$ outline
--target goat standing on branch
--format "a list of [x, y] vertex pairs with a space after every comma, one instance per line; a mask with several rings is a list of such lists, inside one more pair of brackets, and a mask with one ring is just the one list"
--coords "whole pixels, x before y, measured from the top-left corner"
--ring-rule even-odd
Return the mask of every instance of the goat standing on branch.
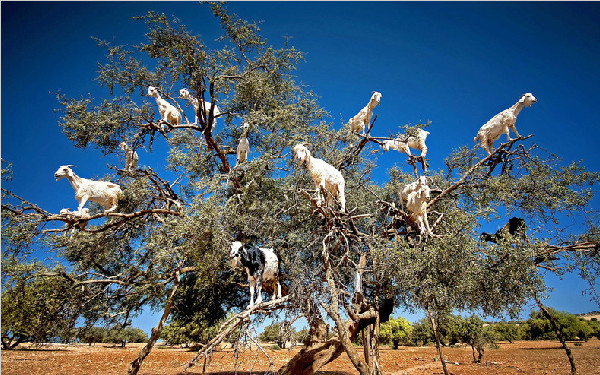
[[348, 123], [350, 127], [351, 131], [357, 134], [364, 132], [365, 126], [369, 125], [371, 121], [373, 108], [379, 104], [382, 95], [378, 92], [373, 92], [372, 96], [368, 104], [360, 110], [360, 112], [351, 119], [350, 119]]
[[428, 201], [430, 197], [430, 189], [426, 184], [420, 186], [417, 190], [411, 191], [408, 195], [406, 204], [410, 219], [418, 226], [421, 235], [426, 234], [433, 236], [433, 233], [428, 222], [427, 211]]
[[515, 133], [517, 137], [520, 137], [515, 125], [517, 116], [524, 107], [524, 106], [531, 107], [531, 104], [537, 101], [533, 94], [529, 93], [525, 93], [520, 98], [513, 106], [497, 114], [481, 127], [477, 135], [474, 140], [477, 145], [478, 141], [490, 156], [493, 149], [493, 142], [499, 138], [503, 133], [506, 134], [508, 141], [512, 140], [509, 134], [509, 130], [512, 129]]
[[120, 147], [125, 153], [126, 160], [125, 165], [125, 170], [129, 172], [133, 172], [136, 170], [139, 159], [139, 157], [136, 151], [132, 148], [128, 146], [126, 142], [121, 142]]
[[[252, 246], [247, 247], [239, 241], [235, 241], [231, 245], [230, 257], [232, 261], [232, 266], [242, 265], [246, 271], [250, 285], [250, 302], [248, 308], [252, 308], [256, 304], [262, 303], [262, 287], [264, 282], [270, 285], [273, 289], [272, 299], [281, 298], [281, 287], [278, 280], [279, 266], [279, 259], [272, 248], [260, 248]], [[254, 299], [255, 287], [258, 294], [255, 302]]]
[[161, 116], [161, 120], [166, 123], [172, 125], [181, 125], [182, 117], [178, 110], [175, 107], [160, 96], [156, 87], [150, 86], [148, 88], [148, 96], [154, 97], [158, 106], [159, 112]]
[[332, 206], [334, 197], [339, 200], [341, 207], [341, 211], [345, 213], [345, 180], [341, 173], [335, 168], [326, 162], [320, 159], [312, 157], [309, 150], [302, 144], [297, 144], [293, 149], [295, 156], [301, 163], [305, 163], [312, 177], [317, 190], [318, 202], [321, 203], [323, 199], [321, 189], [324, 189], [327, 193], [327, 205]]
[[480, 235], [480, 240], [487, 242], [490, 242], [498, 244], [499, 241], [506, 240], [509, 235], [513, 236], [519, 233], [524, 234], [526, 227], [524, 219], [515, 217], [512, 217], [503, 227], [497, 230], [495, 234], [489, 234], [483, 231]]
[[381, 146], [384, 151], [388, 151], [390, 149], [396, 150], [402, 153], [406, 153], [408, 156], [412, 156], [409, 148], [417, 149], [420, 150], [421, 154], [420, 156], [424, 158], [427, 154], [427, 147], [425, 143], [426, 139], [430, 132], [424, 130], [420, 128], [418, 128], [415, 135], [413, 136], [404, 135], [404, 136], [397, 138], [393, 140], [386, 140], [382, 142]]
[[[195, 111], [195, 121], [198, 125], [199, 121], [199, 116], [202, 116], [207, 119], [210, 117], [210, 113], [213, 106], [210, 102], [202, 101], [202, 106], [200, 106], [199, 100], [191, 95], [188, 89], [184, 88], [180, 90], [180, 97], [189, 101], [192, 105]], [[211, 132], [213, 132], [215, 128], [216, 124], [216, 119], [221, 113], [218, 107], [215, 104], [213, 111], [213, 117], [211, 123]]]
[[238, 145], [236, 150], [237, 158], [236, 166], [244, 162], [246, 162], [250, 151], [250, 147], [249, 142], [247, 138], [247, 133], [250, 125], [245, 122], [242, 126], [242, 134]]
[[119, 185], [106, 181], [95, 181], [77, 176], [72, 170], [69, 165], [59, 167], [54, 175], [57, 181], [64, 177], [68, 179], [72, 186], [75, 192], [75, 197], [79, 202], [78, 213], [83, 214], [82, 210], [85, 204], [89, 200], [98, 203], [105, 207], [105, 212], [112, 212], [117, 208], [118, 200], [124, 195]]

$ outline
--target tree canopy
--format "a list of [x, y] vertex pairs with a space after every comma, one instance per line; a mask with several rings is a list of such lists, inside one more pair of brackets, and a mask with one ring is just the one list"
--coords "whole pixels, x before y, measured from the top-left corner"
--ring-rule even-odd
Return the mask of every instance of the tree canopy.
[[[90, 217], [50, 213], [15, 193], [2, 188], [3, 268], [3, 341], [5, 305], [18, 308], [17, 296], [30, 301], [29, 293], [44, 291], [49, 280], [77, 293], [63, 293], [55, 309], [67, 323], [82, 317], [89, 327], [100, 321], [124, 325], [146, 305], [164, 313], [130, 373], [136, 373], [170, 315], [173, 322], [208, 327], [224, 320], [223, 327], [238, 319], [241, 325], [252, 313], [263, 314], [282, 309], [290, 316], [305, 316], [311, 327], [307, 343], [314, 351], [301, 351], [280, 373], [310, 373], [345, 352], [361, 374], [380, 373], [377, 354], [378, 325], [388, 320], [394, 307], [427, 311], [433, 323], [454, 310], [479, 310], [489, 316], [516, 315], [526, 302], [545, 291], [541, 268], [556, 272], [577, 268], [592, 287], [598, 272], [598, 227], [589, 206], [600, 176], [586, 170], [581, 162], [566, 165], [531, 142], [532, 134], [498, 145], [490, 156], [478, 148], [459, 147], [444, 159], [446, 170], [426, 170], [426, 159], [408, 158], [413, 166], [390, 169], [388, 181], [373, 180], [381, 145], [375, 115], [362, 136], [351, 132], [348, 126], [330, 123], [315, 94], [296, 82], [294, 71], [305, 56], [287, 42], [281, 47], [272, 47], [261, 37], [259, 25], [239, 18], [219, 3], [210, 3], [210, 9], [220, 22], [223, 36], [210, 44], [176, 20], [152, 11], [136, 20], [147, 24], [146, 40], [135, 46], [122, 46], [96, 40], [107, 56], [98, 66], [98, 83], [108, 91], [105, 97], [70, 98], [59, 92], [60, 127], [76, 148], [96, 148], [106, 155], [119, 153], [120, 142], [151, 151], [159, 141], [168, 146], [166, 170], [150, 165], [131, 171], [112, 165], [105, 178], [120, 185], [123, 195], [115, 212], [106, 212], [97, 204], [89, 203]], [[248, 309], [245, 274], [229, 266], [230, 243], [236, 240], [276, 249], [281, 259], [281, 274], [287, 297]], [[302, 142], [312, 154], [339, 170], [345, 179], [346, 211], [320, 202], [310, 174], [300, 163], [294, 163], [292, 148]], [[422, 233], [401, 202], [400, 190], [424, 174], [433, 193], [427, 204], [433, 235]], [[507, 236], [496, 243], [480, 241], [481, 222], [506, 221], [514, 215], [525, 219], [525, 233]], [[161, 97], [183, 114], [183, 122], [175, 124], [162, 121], [155, 100], [146, 95], [149, 86], [156, 87]], [[61, 265], [51, 270], [33, 267], [29, 259], [31, 249], [42, 246], [52, 252]], [[243, 123], [249, 123], [250, 160], [236, 165], [236, 150]], [[192, 120], [187, 101], [179, 97], [180, 88], [187, 88], [200, 105]], [[360, 358], [350, 343], [362, 332], [366, 360]], [[326, 350], [330, 354], [308, 369], [306, 357]], [[400, 127], [399, 132], [409, 134], [430, 124]], [[35, 336], [15, 325], [12, 334]], [[226, 319], [229, 311], [241, 311], [240, 316]], [[572, 217], [582, 225], [569, 229]], [[335, 336], [322, 334], [326, 324]]]

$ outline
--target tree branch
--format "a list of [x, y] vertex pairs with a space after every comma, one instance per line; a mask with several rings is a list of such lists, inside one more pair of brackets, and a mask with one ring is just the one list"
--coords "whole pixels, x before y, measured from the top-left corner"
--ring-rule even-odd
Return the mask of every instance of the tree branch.
[[433, 206], [436, 202], [440, 200], [455, 190], [462, 186], [466, 184], [469, 176], [476, 170], [484, 165], [488, 162], [494, 159], [499, 156], [501, 152], [509, 151], [514, 144], [519, 141], [528, 139], [534, 135], [530, 135], [523, 137], [519, 137], [502, 144], [493, 152], [489, 155], [482, 159], [477, 163], [471, 167], [468, 171], [464, 173], [462, 177], [455, 183], [441, 192], [441, 193], [429, 202], [427, 206], [428, 209]]

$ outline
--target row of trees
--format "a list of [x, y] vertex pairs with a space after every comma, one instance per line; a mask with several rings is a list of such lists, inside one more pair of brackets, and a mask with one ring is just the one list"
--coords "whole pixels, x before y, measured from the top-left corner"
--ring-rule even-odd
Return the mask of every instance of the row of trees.
[[[291, 320], [303, 315], [310, 325], [306, 348], [279, 370], [280, 374], [308, 375], [345, 353], [361, 375], [381, 374], [378, 351], [380, 329], [396, 306], [426, 312], [441, 352], [440, 327], [442, 319], [454, 310], [480, 311], [490, 317], [517, 316], [522, 306], [546, 292], [542, 270], [553, 272], [577, 271], [593, 286], [600, 271], [597, 247], [600, 239], [597, 215], [590, 207], [600, 175], [586, 170], [581, 163], [564, 163], [523, 136], [501, 145], [490, 155], [469, 146], [458, 147], [444, 159], [444, 169], [427, 171], [433, 197], [426, 203], [434, 236], [420, 235], [417, 223], [401, 208], [399, 192], [416, 178], [417, 168], [390, 168], [388, 181], [374, 181], [380, 139], [370, 135], [383, 120], [374, 116], [363, 137], [331, 122], [313, 94], [295, 81], [293, 73], [304, 55], [286, 41], [279, 49], [268, 45], [256, 23], [246, 22], [228, 11], [223, 3], [207, 3], [222, 29], [222, 38], [206, 42], [175, 19], [151, 11], [139, 19], [147, 25], [146, 39], [137, 45], [121, 46], [98, 40], [107, 57], [98, 66], [98, 93], [72, 98], [59, 94], [60, 126], [75, 148], [95, 148], [104, 155], [117, 154], [121, 142], [152, 152], [157, 141], [167, 147], [165, 170], [154, 165], [129, 172], [112, 165], [113, 174], [106, 178], [119, 183], [125, 193], [115, 212], [107, 213], [93, 203], [87, 225], [74, 226], [65, 216], [51, 213], [2, 186], [2, 324], [4, 330], [4, 291], [33, 294], [54, 308], [50, 320], [70, 325], [83, 318], [85, 326], [127, 324], [147, 306], [163, 312], [146, 346], [131, 365], [130, 374], [136, 374], [167, 322], [194, 330], [215, 325], [231, 312], [240, 312], [223, 323], [223, 329], [197, 356], [210, 355], [217, 341], [236, 329], [246, 330], [254, 316], [283, 312]], [[235, 239], [277, 249], [281, 260], [285, 298], [246, 310], [248, 296], [243, 273], [233, 271], [228, 262], [229, 244]], [[325, 160], [340, 171], [346, 180], [346, 212], [318, 204], [311, 175], [293, 162], [291, 150], [299, 142], [308, 144], [312, 155]], [[182, 111], [186, 104], [177, 99], [178, 88], [186, 87], [199, 102], [209, 101], [221, 110], [215, 130], [210, 129], [215, 111], [197, 111], [198, 121], [174, 125], [158, 120], [156, 102], [145, 97], [149, 85], [159, 88], [160, 95]], [[512, 216], [525, 218], [527, 232], [492, 244], [479, 240], [482, 222], [503, 221]], [[251, 125], [248, 136], [253, 158], [235, 168], [235, 151], [244, 121]], [[44, 248], [61, 266], [46, 270], [31, 259], [35, 249]], [[55, 282], [67, 293], [38, 293], [39, 284]], [[363, 357], [351, 343], [359, 336], [363, 341]], [[41, 326], [39, 321], [31, 321], [13, 332]], [[10, 297], [10, 308], [17, 312], [22, 300]], [[401, 126], [393, 137], [412, 130]], [[384, 157], [405, 156], [389, 152]]]
[[[540, 311], [533, 311], [529, 319], [522, 321], [485, 323], [478, 315], [472, 315], [464, 318], [459, 315], [448, 315], [439, 320], [440, 343], [444, 346], [449, 346], [459, 343], [467, 344], [482, 348], [498, 341], [539, 340], [557, 340], [556, 333], [547, 317]], [[392, 318], [381, 325], [379, 336], [379, 344], [388, 345], [396, 349], [401, 345], [424, 345], [436, 342], [431, 322], [427, 317], [413, 324], [403, 318]], [[595, 320], [586, 320], [570, 313], [548, 309], [559, 324], [566, 340], [587, 340], [593, 337], [600, 339], [600, 322]], [[206, 342], [216, 335], [218, 328], [214, 326], [203, 329], [199, 327], [194, 330], [174, 322], [166, 326], [161, 337], [168, 345], [183, 345], [188, 346], [192, 343], [201, 343]], [[301, 344], [307, 339], [309, 331], [305, 329], [298, 331], [292, 326], [284, 322], [277, 322], [266, 326], [258, 338], [260, 342], [269, 343], [276, 343], [281, 349], [290, 344], [294, 345]], [[357, 337], [355, 344], [361, 344]], [[328, 337], [334, 336], [332, 331]]]
[[119, 344], [123, 347], [125, 347], [127, 343], [144, 343], [148, 341], [148, 335], [141, 329], [132, 327], [118, 328], [113, 328], [97, 327], [93, 327], [79, 328], [74, 332], [74, 336], [82, 343], [87, 343], [91, 345], [97, 343], [112, 343]]

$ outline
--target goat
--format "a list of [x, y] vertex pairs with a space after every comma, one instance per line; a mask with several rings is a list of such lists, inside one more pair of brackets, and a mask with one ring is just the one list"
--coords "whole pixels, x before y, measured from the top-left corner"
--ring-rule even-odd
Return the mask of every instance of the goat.
[[296, 145], [293, 149], [295, 156], [300, 162], [301, 164], [305, 162], [308, 169], [313, 179], [317, 192], [319, 203], [321, 203], [323, 199], [321, 189], [325, 189], [329, 194], [327, 194], [327, 204], [332, 205], [333, 201], [332, 197], [334, 197], [340, 201], [342, 211], [345, 212], [345, 180], [341, 173], [331, 165], [320, 159], [312, 157], [309, 150], [301, 143]]
[[238, 145], [236, 150], [237, 158], [236, 166], [243, 162], [246, 162], [250, 151], [250, 147], [249, 142], [247, 138], [247, 133], [249, 128], [249, 124], [245, 122], [242, 126], [242, 134]]
[[121, 142], [120, 144], [120, 148], [125, 152], [126, 160], [125, 165], [125, 169], [129, 172], [135, 171], [139, 160], [139, 156], [135, 150], [128, 146], [126, 142]]
[[[180, 90], [180, 97], [189, 101], [192, 105], [195, 111], [195, 122], [198, 123], [199, 119], [198, 115], [201, 114], [207, 118], [208, 118], [211, 110], [212, 104], [209, 102], [204, 101], [201, 108], [198, 99], [192, 96], [191, 95], [188, 89], [184, 88]], [[215, 104], [213, 114], [213, 118], [211, 124], [211, 132], [213, 132], [215, 128], [216, 124], [216, 119], [221, 113], [218, 107]]]
[[381, 147], [384, 151], [388, 151], [389, 149], [393, 149], [403, 153], [405, 153], [409, 156], [413, 156], [412, 155], [409, 148], [418, 149], [421, 153], [420, 157], [425, 157], [427, 153], [427, 147], [425, 143], [426, 139], [430, 132], [424, 130], [420, 128], [416, 128], [416, 135], [410, 136], [405, 135], [401, 137], [397, 138], [393, 140], [384, 140]]
[[483, 231], [480, 235], [480, 241], [490, 242], [498, 244], [499, 241], [506, 239], [508, 235], [513, 236], [520, 233], [523, 233], [526, 227], [524, 219], [515, 217], [512, 217], [504, 226], [497, 230], [495, 234], [489, 234]]
[[161, 120], [171, 125], [177, 125], [181, 124], [182, 117], [178, 110], [173, 105], [169, 103], [165, 100], [161, 98], [156, 87], [150, 86], [148, 88], [148, 95], [155, 98], [159, 111], [161, 118]]
[[407, 199], [407, 209], [409, 212], [409, 216], [412, 221], [417, 224], [420, 234], [424, 234], [426, 233], [432, 236], [434, 235], [429, 225], [427, 215], [427, 202], [430, 197], [430, 189], [427, 185], [423, 185], [420, 190], [409, 192]]
[[[262, 301], [262, 295], [261, 295], [263, 283], [270, 284], [273, 288], [273, 292], [272, 299], [281, 298], [281, 287], [278, 276], [279, 270], [279, 259], [272, 248], [262, 248], [245, 245], [238, 241], [231, 243], [230, 257], [232, 261], [233, 268], [239, 264], [245, 268], [250, 286], [250, 302], [248, 308], [252, 308], [254, 304], [259, 305]], [[255, 287], [258, 295], [255, 302], [254, 299]]]
[[368, 104], [359, 111], [359, 113], [349, 120], [348, 124], [350, 127], [351, 131], [357, 134], [364, 132], [365, 126], [368, 126], [371, 121], [373, 108], [379, 104], [382, 95], [378, 92], [373, 92], [372, 96]]
[[88, 225], [88, 221], [91, 217], [90, 210], [87, 208], [83, 208], [80, 212], [76, 211], [72, 212], [69, 209], [65, 208], [60, 210], [59, 214], [67, 218], [72, 222], [77, 221], [76, 225], [81, 231]]
[[118, 201], [124, 195], [119, 185], [106, 181], [95, 181], [77, 176], [72, 170], [69, 165], [59, 167], [54, 175], [57, 181], [65, 177], [69, 180], [75, 192], [75, 198], [79, 201], [78, 214], [84, 214], [83, 207], [88, 200], [98, 203], [105, 207], [105, 212], [113, 212], [117, 207]]
[[393, 139], [395, 140], [384, 140], [381, 145], [382, 149], [385, 151], [391, 150], [389, 149], [400, 151], [398, 152], [404, 153], [410, 156], [411, 154], [407, 144], [398, 139]]
[[520, 137], [515, 125], [517, 116], [524, 107], [524, 106], [531, 107], [531, 104], [537, 101], [533, 94], [529, 93], [525, 93], [520, 98], [513, 106], [497, 114], [481, 127], [477, 135], [474, 139], [475, 145], [479, 142], [489, 155], [492, 153], [493, 147], [493, 142], [499, 138], [503, 133], [506, 134], [508, 141], [512, 140], [509, 134], [509, 130], [512, 129], [515, 133], [517, 137]]
[[425, 176], [421, 176], [413, 182], [408, 184], [404, 187], [400, 193], [400, 195], [402, 206], [406, 202], [410, 193], [422, 190], [424, 186], [428, 187], [427, 184], [427, 177]]

